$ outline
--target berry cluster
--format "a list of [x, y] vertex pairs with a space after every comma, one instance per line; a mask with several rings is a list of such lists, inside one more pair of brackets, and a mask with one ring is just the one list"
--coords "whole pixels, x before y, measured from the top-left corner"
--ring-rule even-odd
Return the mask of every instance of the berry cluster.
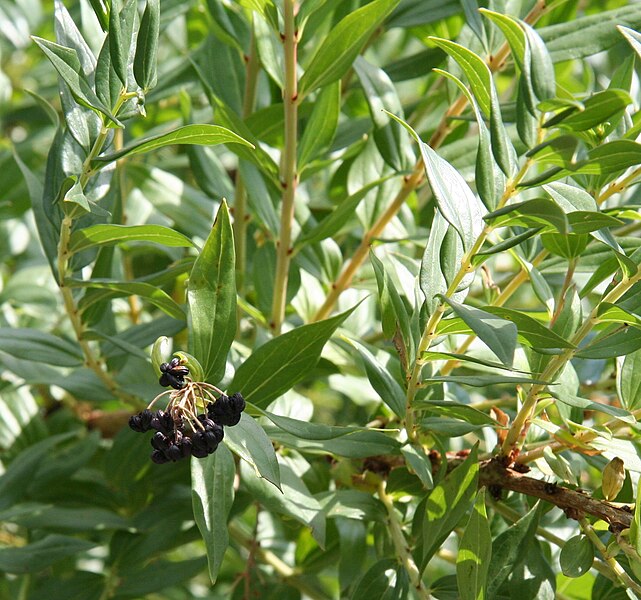
[[[162, 363], [161, 368], [162, 373], [159, 384], [175, 388], [157, 396], [150, 406], [162, 396], [169, 394], [169, 402], [166, 410], [152, 411], [148, 409], [130, 417], [129, 425], [132, 430], [142, 433], [155, 430], [150, 442], [153, 448], [151, 459], [156, 464], [172, 462], [191, 456], [203, 458], [215, 451], [225, 435], [223, 426], [235, 426], [240, 420], [241, 414], [245, 408], [245, 401], [241, 394], [237, 393], [227, 396], [212, 385], [202, 382], [194, 382], [190, 379], [184, 380], [190, 371], [181, 365], [177, 358], [168, 363]], [[219, 393], [218, 399], [213, 395], [212, 391]], [[205, 412], [198, 412], [204, 407]]]

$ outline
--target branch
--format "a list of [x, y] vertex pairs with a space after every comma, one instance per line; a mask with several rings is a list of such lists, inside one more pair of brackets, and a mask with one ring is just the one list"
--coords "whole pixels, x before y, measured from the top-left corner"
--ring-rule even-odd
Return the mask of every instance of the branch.
[[479, 485], [483, 485], [491, 489], [505, 489], [542, 499], [562, 509], [568, 517], [579, 521], [587, 515], [596, 517], [608, 523], [611, 531], [618, 532], [630, 527], [632, 520], [632, 513], [627, 510], [615, 506], [603, 500], [595, 499], [583, 492], [571, 489], [530, 477], [511, 468], [506, 467], [497, 459], [491, 459], [480, 464], [479, 479]]

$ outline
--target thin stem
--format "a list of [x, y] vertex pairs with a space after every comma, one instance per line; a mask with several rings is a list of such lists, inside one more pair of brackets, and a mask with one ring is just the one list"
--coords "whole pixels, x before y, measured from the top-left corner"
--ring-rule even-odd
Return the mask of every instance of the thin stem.
[[[239, 169], [238, 168], [235, 178], [234, 209], [234, 216], [233, 227], [236, 257], [236, 281], [238, 293], [242, 295], [245, 281], [246, 261], [247, 226], [249, 221], [249, 215], [247, 211], [247, 191]], [[245, 56], [246, 70], [245, 87], [243, 101], [242, 115], [243, 120], [253, 113], [256, 97], [256, 88], [259, 64], [254, 30], [252, 26], [250, 37], [249, 54]]]
[[428, 600], [432, 597], [424, 585], [418, 568], [410, 551], [407, 541], [403, 532], [401, 523], [394, 507], [392, 498], [386, 492], [386, 484], [384, 480], [379, 483], [378, 494], [379, 498], [384, 505], [387, 511], [389, 528], [397, 558], [404, 568], [407, 573], [413, 588], [421, 599]]
[[277, 245], [277, 259], [272, 310], [272, 319], [270, 325], [275, 334], [279, 334], [285, 315], [287, 285], [292, 251], [291, 244], [291, 232], [294, 215], [296, 189], [298, 181], [297, 166], [297, 142], [298, 108], [297, 54], [298, 36], [295, 23], [295, 15], [297, 8], [296, 0], [284, 0], [284, 34], [283, 38], [285, 61], [285, 78], [283, 94], [284, 106], [284, 147], [281, 163], [281, 185], [283, 190], [279, 239]]
[[[403, 186], [388, 208], [364, 235], [357, 249], [344, 270], [332, 285], [323, 304], [310, 321], [314, 322], [327, 318], [333, 309], [340, 295], [350, 286], [354, 276], [368, 256], [370, 243], [379, 236], [387, 225], [399, 211], [408, 197], [424, 181], [424, 167], [422, 159], [418, 159], [411, 175], [407, 177]], [[467, 106], [467, 98], [462, 94], [450, 107], [443, 117], [437, 128], [428, 141], [428, 145], [435, 149], [439, 147], [447, 136], [451, 129], [451, 119], [461, 115]], [[504, 43], [495, 55], [488, 58], [488, 65], [491, 70], [495, 71], [502, 67], [510, 51], [508, 43]], [[530, 25], [536, 22], [545, 10], [546, 4], [545, 0], [538, 0], [524, 20]]]
[[641, 173], [641, 167], [638, 167], [621, 180], [613, 182], [607, 187], [605, 191], [598, 196], [596, 200], [599, 205], [603, 203], [613, 195], [620, 192], [624, 191], [630, 183], [632, 183]]
[[641, 586], [633, 580], [613, 557], [609, 557], [605, 546], [587, 519], [584, 517], [578, 520], [582, 529], [585, 534], [602, 555], [604, 561], [610, 568], [615, 575], [618, 581], [623, 587], [634, 590], [636, 594], [641, 594]]

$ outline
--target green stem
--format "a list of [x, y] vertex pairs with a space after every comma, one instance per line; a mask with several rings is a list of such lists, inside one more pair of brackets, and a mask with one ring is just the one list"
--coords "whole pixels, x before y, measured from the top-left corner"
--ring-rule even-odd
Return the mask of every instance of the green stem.
[[392, 498], [386, 492], [386, 486], [385, 481], [381, 481], [379, 485], [378, 494], [379, 498], [387, 510], [389, 529], [397, 558], [404, 568], [410, 580], [412, 587], [422, 600], [429, 600], [431, 597], [422, 580], [420, 572], [415, 562], [402, 529], [402, 526], [394, 507]]
[[298, 183], [297, 164], [298, 91], [297, 70], [297, 57], [298, 35], [295, 22], [295, 14], [297, 9], [296, 0], [284, 0], [284, 33], [285, 79], [283, 92], [284, 108], [284, 147], [281, 163], [282, 202], [279, 240], [277, 244], [277, 259], [272, 310], [271, 328], [277, 336], [280, 332], [285, 315], [287, 285], [292, 251], [291, 244], [292, 225], [294, 216], [296, 188]]

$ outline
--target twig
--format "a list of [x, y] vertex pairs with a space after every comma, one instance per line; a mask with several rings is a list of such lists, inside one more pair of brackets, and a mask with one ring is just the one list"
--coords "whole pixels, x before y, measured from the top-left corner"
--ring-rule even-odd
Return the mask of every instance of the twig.
[[277, 244], [277, 258], [272, 310], [271, 328], [275, 334], [279, 334], [285, 314], [287, 285], [292, 252], [291, 243], [292, 226], [294, 215], [296, 188], [298, 183], [297, 164], [298, 92], [297, 69], [297, 57], [298, 35], [295, 22], [295, 15], [297, 8], [296, 0], [284, 0], [284, 32], [283, 39], [285, 59], [285, 77], [283, 93], [284, 111], [284, 148], [281, 160], [281, 172], [282, 202], [279, 238]]
[[384, 480], [379, 483], [378, 494], [379, 498], [386, 508], [388, 515], [388, 523], [397, 558], [404, 568], [407, 573], [413, 588], [421, 599], [425, 600], [429, 600], [431, 596], [424, 585], [418, 568], [411, 553], [400, 522], [394, 507], [392, 498], [386, 492], [386, 485]]

